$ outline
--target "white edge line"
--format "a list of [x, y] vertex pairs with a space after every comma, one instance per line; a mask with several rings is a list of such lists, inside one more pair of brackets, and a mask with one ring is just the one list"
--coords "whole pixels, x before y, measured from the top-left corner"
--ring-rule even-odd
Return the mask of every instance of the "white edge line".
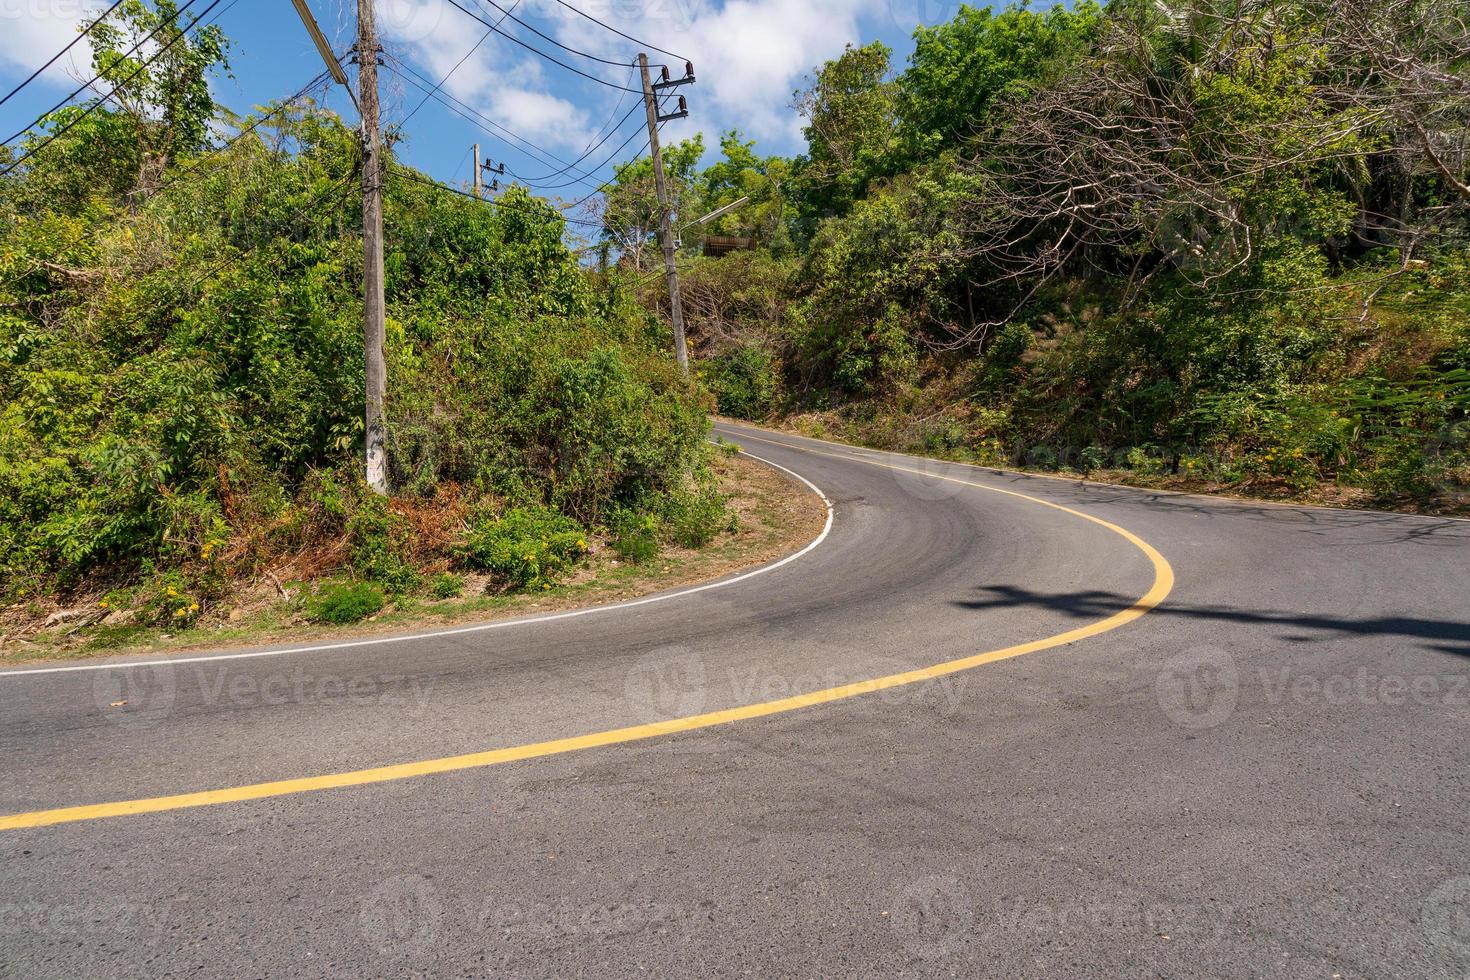
[[833, 526], [834, 514], [832, 503], [823, 491], [807, 478], [786, 467], [741, 449], [742, 454], [788, 474], [807, 486], [820, 498], [826, 510], [825, 524], [820, 534], [800, 550], [779, 560], [728, 579], [718, 580], [671, 593], [622, 602], [526, 618], [518, 618], [444, 630], [274, 650], [140, 661], [133, 661], [0, 671], [0, 677], [10, 677], [207, 662], [258, 658], [423, 640], [536, 624], [625, 609], [680, 598], [713, 589], [726, 587], [778, 569], [810, 553], [825, 540]]

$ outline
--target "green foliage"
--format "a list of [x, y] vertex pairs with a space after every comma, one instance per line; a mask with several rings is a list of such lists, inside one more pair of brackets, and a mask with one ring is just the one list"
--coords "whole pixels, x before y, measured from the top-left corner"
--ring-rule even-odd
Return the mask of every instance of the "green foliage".
[[351, 565], [357, 574], [370, 581], [378, 583], [390, 594], [404, 594], [415, 590], [422, 582], [412, 558], [413, 533], [406, 520], [391, 510], [386, 499], [363, 489], [358, 492], [355, 509], [345, 525], [351, 550]]
[[359, 582], [355, 583], [335, 582], [324, 585], [311, 599], [309, 605], [310, 616], [317, 621], [338, 625], [354, 623], [377, 613], [384, 607], [385, 601], [383, 593], [375, 584]]
[[929, 156], [975, 135], [985, 126], [991, 106], [999, 100], [1018, 98], [1055, 75], [1096, 38], [1103, 11], [1095, 3], [1081, 2], [1070, 9], [1059, 5], [1044, 13], [1013, 6], [1000, 11], [961, 5], [953, 21], [916, 29], [909, 66], [896, 82], [903, 151], [915, 158]]
[[444, 572], [434, 577], [429, 584], [429, 593], [434, 599], [443, 600], [459, 597], [464, 591], [464, 580], [462, 576], [449, 572]]
[[613, 515], [610, 526], [612, 530], [611, 545], [621, 558], [636, 564], [652, 560], [660, 552], [659, 522], [652, 514], [627, 511], [621, 511]]
[[663, 502], [664, 534], [673, 543], [681, 547], [693, 549], [703, 547], [719, 534], [736, 530], [735, 516], [727, 507], [723, 496], [710, 486], [696, 489], [681, 489], [669, 493]]
[[[458, 516], [452, 509], [424, 518], [447, 489], [471, 507], [485, 499], [559, 511], [590, 527], [611, 507], [638, 507], [685, 483], [707, 458], [705, 405], [673, 368], [663, 332], [627, 298], [604, 291], [563, 242], [564, 222], [552, 207], [514, 189], [492, 208], [390, 173], [385, 190], [389, 465], [396, 501], [366, 494], [355, 474], [362, 441], [361, 245], [354, 196], [357, 143], [353, 130], [310, 104], [281, 111], [225, 149], [212, 147], [206, 123], [220, 114], [203, 82], [222, 67], [227, 43], [205, 27], [142, 75], [124, 104], [109, 104], [0, 182], [0, 587], [76, 584], [90, 576], [136, 582], [175, 570], [190, 576], [253, 572], [278, 552], [304, 553], [399, 595], [421, 587], [420, 566], [442, 560]], [[117, 54], [174, 8], [131, 2], [92, 39], [108, 72], [132, 71]], [[689, 172], [701, 149], [692, 144], [672, 157]], [[426, 540], [419, 519], [442, 522], [444, 534]]]
[[777, 366], [772, 355], [760, 347], [748, 346], [737, 348], [704, 362], [700, 370], [700, 378], [715, 396], [719, 412], [723, 415], [736, 418], [759, 420], [766, 418], [776, 409], [779, 380]]
[[[704, 382], [725, 414], [759, 418], [779, 410], [821, 410], [802, 424], [895, 448], [1069, 470], [1131, 470], [1139, 479], [1192, 479], [1274, 493], [1308, 493], [1329, 482], [1382, 501], [1470, 507], [1465, 376], [1470, 365], [1470, 156], [1433, 148], [1464, 145], [1465, 27], [1442, 5], [1368, 5], [1381, 16], [1370, 50], [1330, 4], [1243, 3], [1223, 10], [1171, 2], [961, 10], [951, 22], [918, 29], [909, 66], [894, 79], [884, 45], [853, 46], [818, 68], [796, 101], [808, 143], [776, 193], [790, 230], [785, 241], [757, 233], [759, 252], [690, 263], [689, 319]], [[783, 169], [731, 134], [721, 159], [688, 181], [719, 199]], [[1377, 62], [1438, 65], [1411, 98]]]
[[481, 517], [471, 528], [465, 542], [458, 550], [460, 560], [469, 567], [488, 571], [502, 578], [509, 587], [521, 589], [547, 589], [583, 560], [588, 551], [587, 532], [573, 520], [558, 512], [542, 507], [515, 507], [498, 516]]
[[806, 121], [803, 131], [808, 143], [808, 153], [797, 161], [795, 175], [801, 186], [804, 224], [826, 215], [841, 214], [865, 192], [872, 181], [888, 172], [891, 166], [896, 114], [896, 94], [889, 78], [891, 50], [879, 41], [861, 47], [847, 46], [839, 58], [828, 61], [815, 72], [807, 89], [797, 93], [796, 107]]

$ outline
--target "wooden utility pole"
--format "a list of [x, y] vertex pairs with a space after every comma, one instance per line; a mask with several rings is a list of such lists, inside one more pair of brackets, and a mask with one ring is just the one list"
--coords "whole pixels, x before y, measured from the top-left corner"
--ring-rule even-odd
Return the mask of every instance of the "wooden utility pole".
[[482, 174], [480, 144], [476, 143], [473, 146], [473, 189], [474, 197], [478, 199], [482, 197]]
[[657, 196], [660, 213], [659, 237], [664, 259], [670, 302], [675, 354], [680, 369], [685, 378], [689, 377], [688, 354], [681, 299], [676, 268], [676, 255], [668, 190], [658, 135], [659, 109], [649, 73], [647, 53], [640, 53], [639, 59]]
[[371, 489], [381, 494], [388, 493], [383, 413], [386, 394], [386, 368], [384, 359], [385, 311], [382, 196], [383, 161], [379, 124], [379, 104], [377, 74], [379, 48], [374, 15], [374, 0], [358, 0], [358, 25], [357, 42], [359, 105], [362, 117], [362, 217], [364, 244], [365, 446], [365, 479]]

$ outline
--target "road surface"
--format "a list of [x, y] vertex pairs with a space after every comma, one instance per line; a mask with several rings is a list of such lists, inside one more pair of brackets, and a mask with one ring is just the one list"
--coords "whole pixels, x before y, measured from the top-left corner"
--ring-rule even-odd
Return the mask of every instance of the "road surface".
[[1470, 967], [1470, 522], [1212, 500], [947, 465], [723, 424], [724, 436], [819, 487], [832, 504], [825, 536], [780, 566], [688, 594], [580, 615], [386, 642], [20, 669], [0, 673], [0, 974], [13, 977], [378, 975], [517, 976], [1081, 976], [1466, 977]]

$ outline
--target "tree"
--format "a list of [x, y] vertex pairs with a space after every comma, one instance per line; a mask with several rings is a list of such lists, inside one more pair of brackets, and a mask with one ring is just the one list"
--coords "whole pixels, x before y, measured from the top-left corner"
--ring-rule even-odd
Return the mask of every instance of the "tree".
[[803, 130], [809, 152], [797, 162], [797, 172], [803, 193], [806, 223], [824, 215], [841, 213], [865, 193], [873, 179], [891, 172], [891, 156], [896, 120], [896, 104], [894, 84], [889, 80], [891, 52], [886, 45], [878, 41], [862, 47], [848, 46], [839, 58], [826, 62], [809, 80], [808, 87], [795, 93], [793, 106], [807, 122]]
[[[659, 225], [659, 208], [651, 157], [642, 157], [618, 166], [603, 196], [601, 215], [603, 241], [615, 248], [636, 271], [642, 271], [648, 263], [644, 250], [657, 247], [654, 241]], [[690, 139], [663, 148], [663, 158], [671, 207], [675, 214], [680, 214], [704, 149], [702, 137], [697, 134]]]
[[1103, 16], [1098, 5], [1083, 1], [1070, 10], [1060, 5], [1043, 14], [1012, 6], [998, 14], [963, 4], [953, 21], [931, 27], [921, 27], [914, 33], [915, 47], [907, 70], [897, 79], [898, 107], [906, 150], [915, 160], [928, 157], [977, 133], [996, 99], [1015, 98], [1051, 80], [1068, 61], [1086, 52], [1097, 34]]
[[[209, 89], [210, 76], [219, 71], [228, 72], [228, 42], [218, 25], [197, 27], [197, 16], [182, 17], [174, 0], [156, 0], [152, 8], [140, 0], [127, 0], [112, 17], [95, 27], [90, 36], [99, 97], [111, 90], [110, 101], [130, 126], [137, 154], [134, 190], [146, 196], [151, 193], [169, 162], [180, 155], [197, 151], [209, 143], [208, 127], [217, 110]], [[135, 52], [132, 48], [151, 35]]]

